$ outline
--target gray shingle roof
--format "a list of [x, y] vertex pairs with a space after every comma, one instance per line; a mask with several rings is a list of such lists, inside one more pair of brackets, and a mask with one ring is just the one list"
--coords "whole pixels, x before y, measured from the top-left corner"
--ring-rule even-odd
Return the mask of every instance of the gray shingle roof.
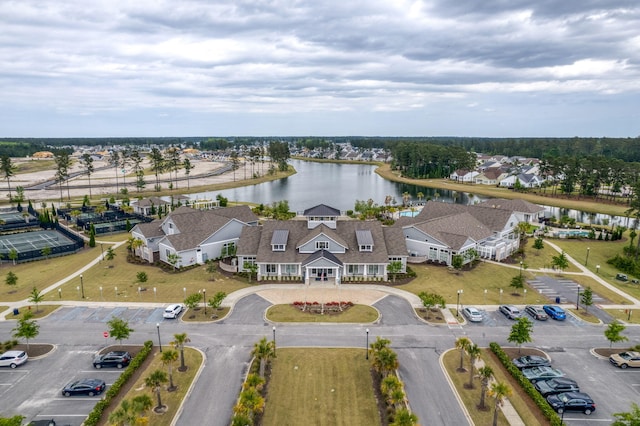
[[503, 209], [517, 212], [530, 213], [530, 214], [539, 213], [544, 211], [544, 207], [521, 199], [490, 199], [480, 203], [479, 206], [481, 206], [499, 209]]
[[304, 211], [303, 214], [305, 216], [313, 216], [317, 217], [322, 216], [329, 216], [331, 217], [336, 216], [340, 216], [340, 210], [334, 208], [323, 204], [318, 205], [310, 208]]
[[289, 232], [288, 230], [284, 229], [276, 229], [273, 233], [271, 243], [271, 245], [282, 245], [286, 246], [288, 238]]
[[415, 224], [414, 227], [437, 239], [445, 244], [455, 250], [459, 250], [469, 238], [478, 241], [492, 236], [493, 232], [469, 213], [461, 213], [437, 218]]
[[155, 220], [149, 223], [139, 223], [134, 226], [133, 230], [135, 230], [142, 234], [146, 238], [152, 238], [157, 237], [164, 236], [164, 232], [162, 231], [161, 226], [162, 220]]
[[359, 229], [357, 230], [356, 231], [356, 238], [358, 245], [359, 246], [368, 245], [372, 245], [374, 244], [370, 229]]

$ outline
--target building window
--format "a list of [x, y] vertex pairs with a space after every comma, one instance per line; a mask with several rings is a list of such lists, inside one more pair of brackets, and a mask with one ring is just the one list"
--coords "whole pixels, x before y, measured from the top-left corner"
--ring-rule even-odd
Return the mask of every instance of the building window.
[[269, 274], [276, 274], [277, 272], [277, 265], [275, 264], [266, 264], [266, 273]]
[[320, 250], [325, 249], [325, 250], [329, 248], [329, 242], [327, 241], [317, 241], [316, 244], [316, 250]]
[[371, 252], [372, 250], [372, 245], [361, 245], [360, 247], [360, 251], [364, 251]]
[[348, 273], [351, 275], [362, 275], [363, 270], [362, 265], [348, 265]]
[[285, 251], [285, 245], [281, 244], [275, 244], [277, 245], [273, 245], [272, 248], [273, 251]]
[[378, 265], [368, 265], [367, 272], [368, 275], [374, 275], [374, 276], [378, 274]]
[[283, 273], [287, 275], [293, 275], [297, 274], [298, 268], [296, 264], [287, 264], [283, 265]]

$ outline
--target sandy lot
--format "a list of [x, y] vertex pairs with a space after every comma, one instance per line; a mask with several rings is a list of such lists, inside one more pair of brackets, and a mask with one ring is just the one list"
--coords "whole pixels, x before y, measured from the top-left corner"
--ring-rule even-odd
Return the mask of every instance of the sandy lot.
[[[204, 176], [224, 166], [224, 163], [212, 161], [191, 159], [191, 163], [194, 167], [190, 173], [189, 185], [191, 188], [241, 180], [250, 177], [250, 166], [245, 168], [243, 163], [240, 163], [240, 168], [234, 172], [228, 172], [215, 176]], [[116, 169], [109, 166], [106, 161], [94, 161], [94, 172], [91, 176], [91, 196], [96, 197], [105, 197], [116, 193]], [[17, 186], [27, 187], [39, 183], [54, 179], [56, 170], [53, 169], [30, 173], [24, 173], [13, 176], [10, 181], [13, 195]], [[60, 201], [60, 188], [57, 183], [45, 189], [35, 190], [25, 190], [25, 197], [35, 202], [52, 201]], [[69, 192], [72, 198], [85, 196], [89, 194], [89, 180], [85, 174], [69, 179]], [[131, 169], [127, 168], [123, 174], [121, 169], [117, 169], [118, 190], [125, 185], [133, 198], [136, 192], [135, 181], [135, 175]], [[177, 191], [187, 187], [186, 176], [182, 168], [178, 173]], [[1, 180], [0, 185], [0, 199], [7, 200], [9, 194], [6, 180]], [[155, 183], [155, 174], [147, 174], [145, 178], [147, 191], [153, 190]], [[76, 160], [69, 172], [70, 174], [83, 170], [82, 165]], [[164, 173], [159, 175], [160, 181], [175, 179], [175, 174]], [[66, 182], [61, 189], [65, 203], [67, 198]], [[169, 182], [160, 182], [164, 191], [168, 188]], [[142, 165], [147, 171], [151, 165], [147, 162], [143, 162]], [[14, 159], [15, 164], [32, 160]]]

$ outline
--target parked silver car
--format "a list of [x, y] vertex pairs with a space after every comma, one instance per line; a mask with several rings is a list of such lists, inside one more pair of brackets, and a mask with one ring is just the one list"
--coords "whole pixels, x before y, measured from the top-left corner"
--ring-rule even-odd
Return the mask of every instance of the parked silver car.
[[20, 365], [24, 364], [28, 359], [28, 354], [24, 351], [20, 351], [12, 350], [0, 354], [0, 367], [6, 367], [15, 368]]

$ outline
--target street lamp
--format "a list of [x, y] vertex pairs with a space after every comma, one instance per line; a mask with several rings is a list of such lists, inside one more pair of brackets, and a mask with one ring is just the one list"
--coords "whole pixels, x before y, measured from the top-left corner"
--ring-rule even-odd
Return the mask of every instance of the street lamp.
[[484, 304], [486, 305], [487, 289], [484, 289]]
[[157, 300], [157, 288], [155, 287], [153, 288], [154, 294], [154, 300]]
[[526, 301], [527, 289], [524, 289], [524, 291], [523, 302], [526, 303]]
[[501, 305], [502, 299], [503, 289], [501, 288], [499, 291], [500, 298], [500, 302], [499, 302]]
[[365, 346], [366, 354], [366, 358], [368, 361], [369, 357], [369, 353], [368, 350], [369, 345], [368, 340], [369, 342], [369, 330], [367, 327], [366, 332], [366, 348]]
[[577, 310], [579, 310], [580, 292], [580, 287], [578, 287], [577, 292], [576, 309]]
[[185, 298], [186, 300], [186, 287], [183, 287], [184, 300]]
[[206, 298], [206, 289], [203, 289], [203, 297], [204, 309], [204, 313], [206, 317], [206, 309], [207, 305]]
[[116, 299], [118, 295], [118, 288], [116, 287], [114, 287], [115, 293]]
[[85, 297], [83, 283], [83, 276], [84, 275], [80, 274], [81, 291], [81, 292], [83, 300]]
[[276, 355], [276, 327], [274, 326], [272, 327], [273, 335], [273, 344], [274, 358]]
[[104, 256], [103, 243], [100, 243], [101, 249], [101, 253], [102, 261], [104, 261]]
[[99, 287], [100, 295], [101, 299], [103, 299], [103, 287], [101, 286]]
[[600, 265], [598, 265], [600, 264], [596, 265], [596, 271], [598, 275], [599, 273]]
[[585, 262], [585, 266], [589, 265], [588, 264], [588, 260], [590, 251], [590, 247], [587, 247], [587, 250]]
[[520, 261], [520, 277], [522, 277], [523, 261]]
[[59, 299], [60, 298], [61, 300], [61, 292], [62, 292], [60, 288], [58, 288]]
[[460, 301], [460, 296], [463, 292], [463, 290], [461, 289], [457, 291], [457, 306], [456, 315], [459, 319]]
[[162, 352], [162, 348], [160, 334], [160, 324], [158, 323], [156, 323], [157, 332], [158, 336], [159, 347], [159, 351]]

